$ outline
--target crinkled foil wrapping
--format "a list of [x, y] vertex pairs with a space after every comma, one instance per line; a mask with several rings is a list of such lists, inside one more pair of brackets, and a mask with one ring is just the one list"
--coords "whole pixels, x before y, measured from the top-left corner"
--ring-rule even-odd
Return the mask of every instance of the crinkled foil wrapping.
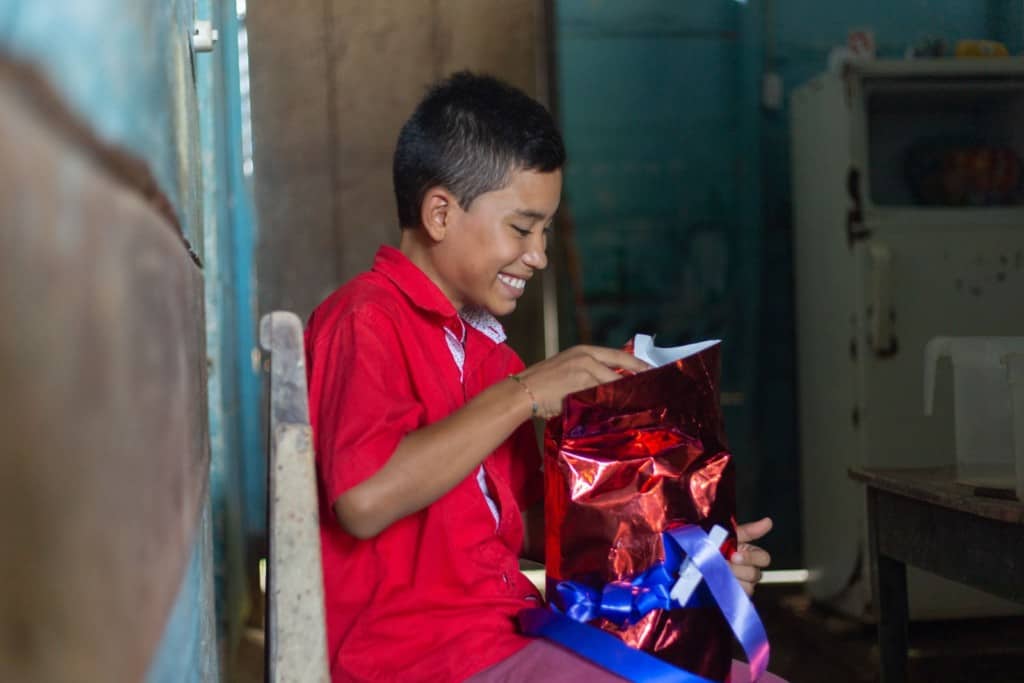
[[[599, 588], [612, 580], [630, 580], [664, 557], [660, 532], [681, 524], [698, 524], [706, 531], [718, 523], [731, 533], [722, 550], [727, 557], [735, 548], [735, 481], [731, 456], [726, 443], [719, 401], [719, 346], [714, 346], [683, 360], [567, 396], [562, 415], [548, 422], [545, 434], [546, 567], [549, 599], [559, 603], [554, 587], [560, 580], [573, 580]], [[726, 621], [712, 601], [704, 600], [699, 606], [649, 612], [638, 623], [621, 628], [600, 618], [590, 623], [621, 638], [624, 642], [701, 676], [719, 681], [727, 679], [731, 660], [732, 635]]]

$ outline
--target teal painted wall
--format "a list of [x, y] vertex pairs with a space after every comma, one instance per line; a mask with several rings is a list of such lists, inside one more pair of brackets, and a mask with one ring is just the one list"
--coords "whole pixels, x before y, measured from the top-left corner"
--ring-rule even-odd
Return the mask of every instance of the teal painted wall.
[[[566, 1], [556, 3], [559, 108], [569, 154], [566, 172], [566, 203], [575, 225], [587, 309], [595, 343], [618, 347], [636, 332], [656, 333], [659, 343], [669, 346], [711, 337], [723, 339], [723, 401], [731, 447], [738, 463], [739, 516], [746, 519], [768, 511], [752, 506], [759, 462], [753, 427], [756, 407], [757, 339], [760, 222], [759, 149], [755, 102], [750, 99], [757, 66], [755, 60], [760, 23], [753, 8], [724, 0], [713, 2], [660, 2], [614, 3]], [[565, 343], [576, 341], [570, 328]]]
[[[845, 44], [848, 27], [868, 27], [874, 30], [881, 56], [901, 57], [907, 45], [929, 36], [943, 37], [951, 47], [960, 38], [1003, 39], [1015, 53], [1022, 48], [1022, 5], [1008, 0], [968, 3], [945, 0], [841, 2], [730, 0], [611, 2], [598, 0], [555, 0], [558, 108], [569, 152], [564, 203], [572, 218], [583, 278], [582, 287], [595, 343], [618, 346], [636, 331], [654, 332], [665, 346], [708, 337], [723, 337], [723, 402], [730, 442], [738, 467], [738, 517], [744, 520], [771, 513], [777, 525], [767, 543], [778, 567], [800, 566], [799, 467], [796, 433], [788, 110], [766, 111], [760, 104], [761, 72], [768, 68], [781, 74], [786, 93], [825, 69], [830, 47]], [[564, 345], [578, 341], [571, 298], [563, 296], [560, 306]]]

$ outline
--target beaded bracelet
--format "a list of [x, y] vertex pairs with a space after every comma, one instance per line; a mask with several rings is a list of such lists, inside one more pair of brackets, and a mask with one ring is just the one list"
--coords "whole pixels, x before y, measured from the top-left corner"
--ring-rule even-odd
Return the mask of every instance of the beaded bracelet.
[[509, 378], [513, 380], [522, 387], [529, 397], [531, 401], [531, 413], [532, 417], [539, 417], [539, 406], [535, 396], [529, 387], [528, 387], [523, 379], [514, 374], [510, 374]]

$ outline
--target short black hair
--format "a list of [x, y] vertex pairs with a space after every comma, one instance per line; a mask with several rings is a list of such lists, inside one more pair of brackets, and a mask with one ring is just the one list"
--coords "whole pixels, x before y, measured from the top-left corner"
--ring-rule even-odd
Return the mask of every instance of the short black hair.
[[542, 105], [518, 89], [492, 77], [461, 71], [433, 85], [399, 133], [393, 163], [393, 181], [401, 227], [416, 227], [420, 225], [421, 204], [429, 187], [442, 186], [454, 195], [463, 209], [467, 209], [479, 195], [505, 187], [511, 180], [512, 173], [524, 170], [553, 173], [565, 164], [565, 149], [553, 117]]

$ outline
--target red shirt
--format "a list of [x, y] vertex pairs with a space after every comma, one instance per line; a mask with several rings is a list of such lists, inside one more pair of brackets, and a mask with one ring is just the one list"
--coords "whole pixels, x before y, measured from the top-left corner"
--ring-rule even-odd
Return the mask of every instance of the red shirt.
[[520, 510], [541, 497], [540, 458], [531, 424], [526, 423], [484, 461], [488, 489], [500, 512], [497, 524], [474, 472], [432, 505], [396, 522], [373, 539], [359, 540], [344, 531], [330, 507], [340, 494], [372, 475], [390, 458], [404, 435], [448, 416], [484, 389], [523, 367], [522, 361], [505, 343], [502, 327], [488, 314], [460, 317], [443, 293], [397, 249], [381, 247], [372, 269], [332, 293], [312, 314], [306, 332], [307, 372], [316, 451], [329, 656], [333, 681], [459, 681], [513, 654], [530, 641], [516, 633], [514, 618], [518, 611], [541, 600], [539, 594], [517, 567], [523, 536]]

